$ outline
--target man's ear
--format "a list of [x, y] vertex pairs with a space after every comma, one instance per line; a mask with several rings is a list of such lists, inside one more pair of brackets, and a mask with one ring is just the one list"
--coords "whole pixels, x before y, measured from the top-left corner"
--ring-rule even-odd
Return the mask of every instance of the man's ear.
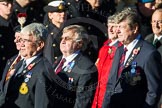
[[52, 13], [50, 12], [48, 12], [48, 15], [49, 19], [52, 19]]
[[77, 41], [77, 47], [80, 48], [83, 46], [83, 41], [79, 41], [78, 43]]
[[45, 44], [43, 41], [39, 41], [37, 45], [38, 45], [37, 48], [38, 51], [42, 49], [43, 49], [43, 48]]
[[133, 30], [134, 33], [137, 33], [139, 30], [139, 25], [137, 24], [135, 24]]

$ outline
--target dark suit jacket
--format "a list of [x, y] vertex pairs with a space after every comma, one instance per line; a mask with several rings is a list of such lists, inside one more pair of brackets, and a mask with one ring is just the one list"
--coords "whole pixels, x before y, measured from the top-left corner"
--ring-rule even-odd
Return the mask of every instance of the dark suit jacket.
[[[136, 55], [135, 53], [132, 57], [134, 51], [131, 53], [126, 63], [127, 65], [123, 71], [120, 77], [117, 77], [118, 67], [119, 61], [122, 54], [121, 50], [123, 49], [123, 46], [118, 48], [116, 52], [110, 73], [109, 80], [107, 86], [107, 91], [104, 98], [103, 108], [107, 108], [108, 106], [111, 108], [155, 108], [155, 104], [157, 104], [158, 98], [159, 100], [161, 90], [160, 88], [162, 76], [162, 70], [161, 66], [162, 66], [160, 59], [161, 60], [160, 54], [158, 52], [153, 46], [146, 42], [142, 40], [138, 40], [140, 41], [138, 42], [133, 50], [136, 49], [140, 48], [140, 49]], [[136, 63], [136, 72], [139, 79], [134, 83], [135, 80], [130, 80], [130, 78], [135, 78], [135, 77], [130, 75], [133, 75], [130, 73], [132, 68], [131, 65], [133, 62]]]
[[[50, 84], [50, 78], [49, 73], [53, 71], [52, 67], [46, 59], [45, 59], [40, 55], [31, 63], [23, 70], [27, 71], [16, 76], [15, 74], [23, 62], [21, 60], [16, 66], [16, 68], [15, 73], [8, 82], [4, 83], [2, 80], [3, 84], [0, 94], [1, 94], [0, 97], [1, 101], [4, 97], [4, 104], [1, 104], [1, 108], [41, 108], [50, 108], [52, 107], [52, 103], [50, 104], [47, 90], [49, 86], [46, 85], [49, 84]], [[26, 82], [28, 90], [27, 89], [27, 93], [23, 94], [20, 92], [20, 88], [22, 84], [23, 82], [24, 84], [26, 77], [27, 79], [27, 75], [31, 77], [29, 77], [29, 81]], [[33, 73], [30, 75], [29, 74], [29, 73]], [[5, 74], [4, 72], [4, 76], [6, 76]]]
[[[67, 66], [60, 72], [57, 74], [57, 78], [54, 78], [57, 84], [56, 91], [53, 93], [54, 99], [55, 97], [54, 104], [56, 107], [57, 108], [90, 108], [92, 103], [93, 98], [97, 82], [97, 70], [95, 65], [85, 56], [80, 53], [73, 61], [74, 64], [71, 69], [66, 69]], [[54, 67], [54, 68], [57, 66], [61, 59], [61, 57], [55, 62]]]
[[[162, 37], [156, 44], [156, 48], [159, 52], [161, 55], [162, 57]], [[154, 34], [149, 34], [151, 35], [146, 36], [145, 40], [149, 42], [149, 43], [153, 43], [154, 39]]]

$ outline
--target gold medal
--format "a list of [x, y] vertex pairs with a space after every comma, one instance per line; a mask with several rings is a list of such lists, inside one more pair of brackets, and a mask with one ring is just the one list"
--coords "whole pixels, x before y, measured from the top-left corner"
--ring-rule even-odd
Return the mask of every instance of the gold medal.
[[25, 82], [21, 84], [19, 91], [21, 94], [27, 94], [28, 92], [28, 87], [26, 83]]

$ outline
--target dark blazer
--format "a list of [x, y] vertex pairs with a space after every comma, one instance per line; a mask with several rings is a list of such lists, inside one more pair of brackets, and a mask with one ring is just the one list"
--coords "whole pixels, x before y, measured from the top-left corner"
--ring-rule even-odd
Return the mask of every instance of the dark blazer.
[[[48, 96], [47, 90], [49, 86], [45, 86], [48, 84], [50, 84], [50, 78], [49, 73], [53, 71], [52, 67], [46, 59], [45, 59], [40, 55], [35, 59], [25, 68], [21, 74], [16, 75], [16, 73], [21, 65], [22, 63], [22, 61], [19, 62], [16, 66], [15, 74], [11, 77], [11, 79], [6, 82], [2, 81], [0, 82], [4, 82], [0, 93], [0, 97], [1, 101], [4, 97], [3, 103], [4, 101], [4, 104], [1, 104], [1, 108], [11, 108], [9, 107], [16, 108], [51, 108], [52, 104], [52, 103], [50, 104]], [[25, 82], [25, 88], [23, 85]], [[4, 76], [6, 76], [5, 74], [4, 72]], [[46, 74], [47, 73], [49, 74]]]
[[[122, 54], [122, 52], [123, 46], [118, 48], [116, 52], [110, 73], [109, 80], [107, 86], [107, 91], [104, 98], [103, 108], [107, 108], [109, 105], [109, 108], [155, 108], [156, 104], [159, 99], [161, 90], [160, 88], [162, 76], [161, 59], [160, 55], [156, 49], [150, 44], [146, 42], [141, 39], [136, 45], [129, 57], [126, 63], [126, 65], [120, 77], [117, 77], [118, 67], [119, 61]], [[135, 69], [135, 74], [131, 74], [133, 67], [133, 63], [135, 63], [136, 64]], [[134, 56], [131, 55], [135, 54], [134, 55]], [[139, 49], [138, 51], [136, 50]]]
[[[159, 52], [161, 55], [162, 57], [162, 37], [156, 44], [156, 48]], [[154, 39], [154, 34], [149, 34], [151, 35], [146, 36], [145, 40], [149, 42], [149, 43], [153, 43]]]
[[[57, 86], [55, 92], [53, 92], [54, 100], [54, 104], [56, 108], [90, 108], [92, 103], [93, 98], [97, 82], [97, 71], [96, 67], [92, 61], [88, 60], [90, 59], [80, 53], [81, 54], [77, 55], [71, 63], [73, 62], [74, 65], [70, 64], [70, 65], [65, 67], [62, 71], [58, 73], [56, 78], [54, 78], [54, 79], [57, 84]], [[62, 57], [55, 61], [54, 68], [57, 66], [60, 61]], [[70, 66], [72, 66], [71, 68], [67, 68]]]

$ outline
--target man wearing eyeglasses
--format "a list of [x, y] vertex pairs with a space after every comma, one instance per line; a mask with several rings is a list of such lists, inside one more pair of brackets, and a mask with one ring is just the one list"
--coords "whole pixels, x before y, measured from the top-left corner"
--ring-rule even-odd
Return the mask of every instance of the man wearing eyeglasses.
[[[146, 40], [155, 46], [156, 48], [159, 52], [162, 57], [162, 9], [158, 9], [153, 13], [152, 18], [151, 25], [152, 23], [152, 29], [153, 33], [148, 35], [145, 39]], [[161, 105], [157, 107], [159, 108], [162, 108], [162, 95], [161, 98], [159, 105]]]
[[160, 52], [160, 53], [162, 57], [162, 9], [158, 9], [153, 13], [152, 17], [152, 21], [151, 21], [153, 33], [148, 35], [145, 39], [146, 40], [154, 45], [159, 52]]
[[[0, 92], [3, 95], [0, 95], [0, 107], [3, 108], [50, 108], [52, 107], [49, 100], [48, 95], [46, 91], [49, 87], [46, 85], [51, 83], [46, 81], [48, 81], [51, 73], [53, 74], [50, 76], [54, 76], [53, 70], [52, 67], [48, 61], [44, 58], [42, 53], [47, 35], [47, 31], [44, 25], [43, 24], [35, 23], [31, 23], [31, 24], [24, 27], [20, 32], [21, 36], [20, 42], [21, 42], [20, 52], [24, 59], [15, 65], [15, 70], [13, 74], [10, 79], [4, 79], [1, 91]], [[4, 100], [1, 99], [5, 96]], [[5, 77], [8, 74], [4, 74]]]
[[53, 101], [56, 108], [90, 108], [92, 103], [93, 98], [97, 82], [97, 71], [96, 67], [92, 61], [86, 56], [82, 53], [81, 48], [84, 47], [84, 42], [86, 41], [87, 35], [87, 34], [82, 26], [74, 25], [70, 25], [72, 26], [68, 26], [63, 29], [63, 35], [61, 36], [60, 49], [63, 55], [58, 58], [54, 63], [53, 65], [55, 74], [57, 74], [57, 78], [55, 80], [57, 83], [55, 92], [52, 94], [55, 99]]

